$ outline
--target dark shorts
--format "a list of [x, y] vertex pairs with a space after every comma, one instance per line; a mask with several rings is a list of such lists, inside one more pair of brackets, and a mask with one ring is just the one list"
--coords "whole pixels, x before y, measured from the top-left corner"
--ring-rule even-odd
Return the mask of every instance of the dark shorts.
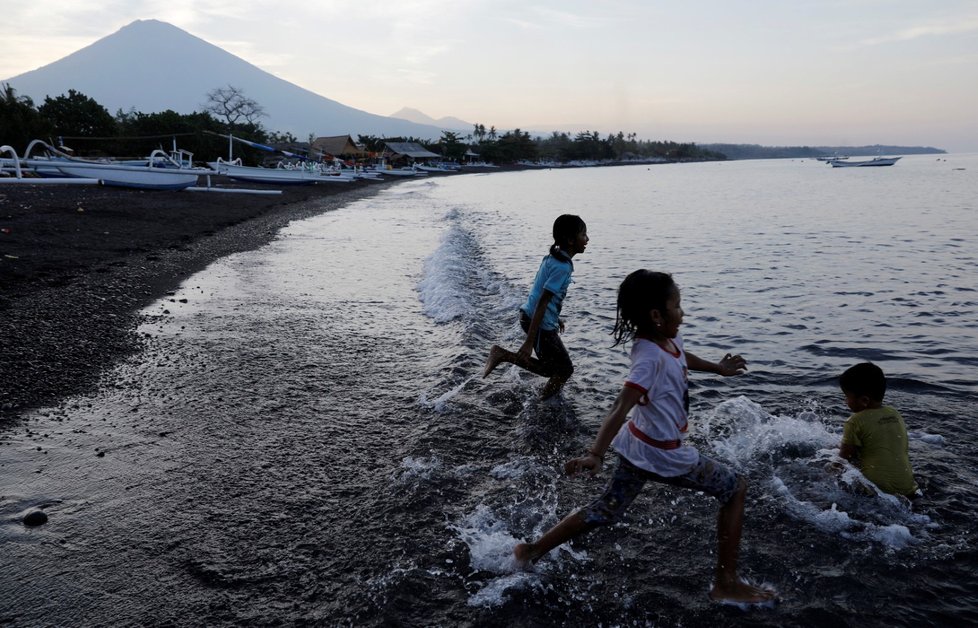
[[737, 491], [740, 477], [729, 467], [701, 453], [698, 464], [687, 474], [674, 477], [664, 477], [637, 467], [620, 455], [618, 465], [603, 495], [584, 509], [584, 521], [591, 527], [611, 524], [621, 519], [625, 511], [638, 495], [646, 482], [652, 481], [704, 492], [714, 497], [722, 504], [726, 504]]
[[[569, 355], [560, 338], [558, 330], [541, 330], [537, 332], [537, 338], [534, 350], [545, 371], [543, 374], [548, 377], [559, 377], [565, 380], [571, 378], [574, 368]], [[528, 331], [531, 319], [523, 310], [520, 310], [520, 324], [524, 332]]]

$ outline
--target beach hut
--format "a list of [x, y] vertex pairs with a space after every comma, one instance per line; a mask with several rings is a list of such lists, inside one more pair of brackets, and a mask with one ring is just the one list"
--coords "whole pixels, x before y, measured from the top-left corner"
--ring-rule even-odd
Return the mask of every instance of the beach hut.
[[428, 159], [441, 157], [441, 155], [428, 150], [418, 143], [408, 142], [385, 142], [384, 158], [393, 163], [400, 162], [404, 162], [413, 163], [417, 161], [423, 162]]
[[334, 157], [357, 158], [367, 157], [368, 151], [354, 141], [350, 135], [343, 135], [341, 136], [326, 136], [316, 138], [312, 143], [312, 148], [314, 152], [321, 152]]

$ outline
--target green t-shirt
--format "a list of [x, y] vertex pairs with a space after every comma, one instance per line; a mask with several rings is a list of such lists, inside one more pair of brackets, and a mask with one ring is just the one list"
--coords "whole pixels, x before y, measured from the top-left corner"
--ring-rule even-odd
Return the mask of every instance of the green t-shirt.
[[908, 455], [908, 438], [905, 423], [899, 412], [892, 407], [884, 406], [877, 409], [869, 409], [853, 414], [845, 424], [841, 443], [859, 447], [860, 471], [882, 490], [891, 494], [912, 495], [917, 489]]

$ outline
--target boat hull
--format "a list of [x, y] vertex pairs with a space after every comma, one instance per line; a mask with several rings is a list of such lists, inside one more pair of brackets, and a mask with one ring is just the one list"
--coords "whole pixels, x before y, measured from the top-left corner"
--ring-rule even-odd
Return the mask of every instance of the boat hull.
[[833, 160], [829, 162], [832, 167], [869, 167], [892, 166], [902, 157], [894, 157], [892, 158], [875, 158], [871, 160], [857, 161], [853, 161]]
[[241, 166], [220, 162], [209, 162], [209, 166], [219, 173], [236, 180], [277, 185], [308, 185], [319, 183], [349, 182], [352, 180], [344, 177], [325, 175], [303, 170], [288, 170], [284, 169]]
[[120, 187], [161, 190], [179, 190], [197, 184], [199, 174], [195, 172], [190, 173], [160, 168], [118, 167], [104, 166], [99, 164], [93, 165], [64, 165], [59, 164], [57, 168], [63, 175], [71, 177], [100, 179], [104, 185]]
[[[41, 177], [82, 179], [100, 181], [103, 185], [154, 190], [180, 190], [197, 184], [199, 175], [213, 173], [208, 169], [192, 167], [192, 155], [183, 151], [173, 152], [188, 156], [186, 163], [175, 160], [159, 149], [153, 151], [149, 158], [130, 163], [114, 161], [92, 161], [70, 157], [58, 149], [41, 140], [34, 140], [28, 146], [23, 159], [14, 159], [19, 165], [32, 170]], [[32, 157], [32, 151], [40, 145], [45, 155]]]

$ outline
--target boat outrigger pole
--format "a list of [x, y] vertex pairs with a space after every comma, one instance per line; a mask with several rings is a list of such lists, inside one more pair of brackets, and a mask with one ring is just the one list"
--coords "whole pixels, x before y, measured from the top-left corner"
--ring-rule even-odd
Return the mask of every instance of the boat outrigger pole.
[[303, 160], [309, 160], [309, 156], [279, 149], [266, 145], [251, 141], [228, 134], [227, 135], [205, 130], [204, 133], [221, 137], [227, 137], [229, 141], [229, 152], [228, 161], [233, 160], [233, 142], [236, 141], [257, 149], [269, 152], [279, 153], [287, 157]]

